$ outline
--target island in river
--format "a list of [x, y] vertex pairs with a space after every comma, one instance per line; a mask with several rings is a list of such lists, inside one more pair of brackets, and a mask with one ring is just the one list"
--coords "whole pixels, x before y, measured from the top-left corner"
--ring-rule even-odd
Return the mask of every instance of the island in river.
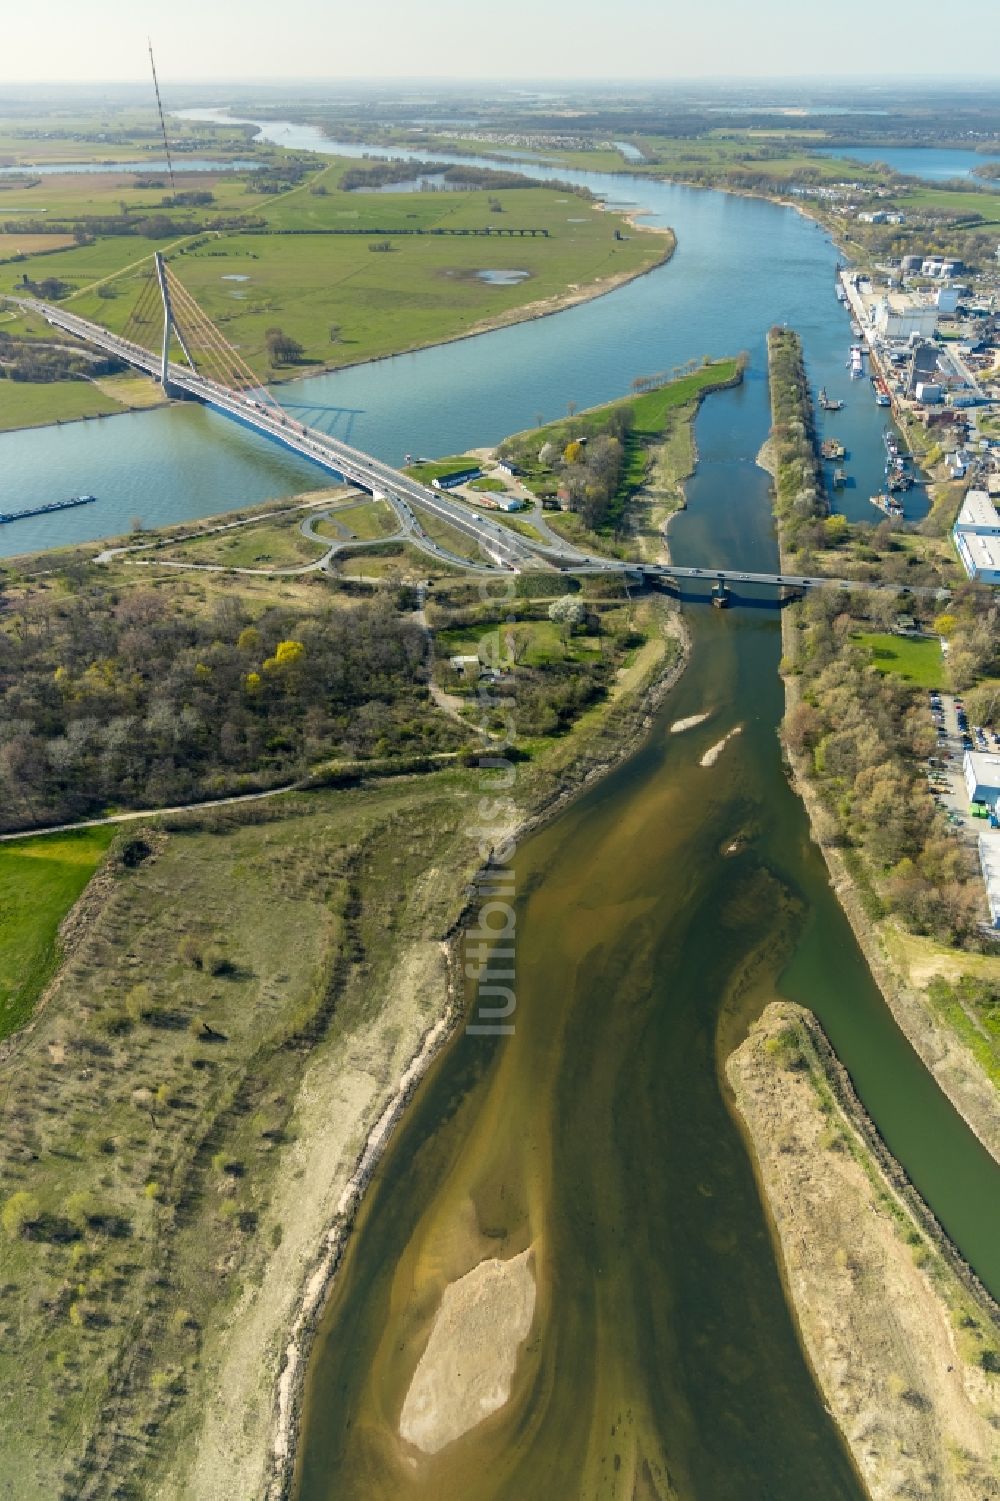
[[802, 1338], [818, 1381], [847, 1438], [872, 1501], [890, 1501], [902, 1495], [945, 1501], [990, 1501], [1000, 1495], [1000, 1309], [948, 1254], [938, 1228], [901, 1180], [812, 1016], [789, 1003], [772, 1003], [728, 1062], [727, 1070], [760, 1172]]

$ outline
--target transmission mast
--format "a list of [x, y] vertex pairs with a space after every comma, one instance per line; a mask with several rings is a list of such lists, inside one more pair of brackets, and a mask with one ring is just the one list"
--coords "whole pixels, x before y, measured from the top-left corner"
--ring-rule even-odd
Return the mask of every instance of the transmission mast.
[[165, 151], [172, 197], [176, 194], [174, 175], [162, 102], [158, 82], [151, 40], [148, 38], [148, 48], [154, 86]]

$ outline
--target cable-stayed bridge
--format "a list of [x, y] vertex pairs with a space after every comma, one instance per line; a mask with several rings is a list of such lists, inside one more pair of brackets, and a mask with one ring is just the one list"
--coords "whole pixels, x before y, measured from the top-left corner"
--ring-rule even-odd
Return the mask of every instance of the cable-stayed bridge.
[[[158, 252], [133, 311], [120, 335], [71, 312], [67, 307], [27, 298], [13, 299], [26, 309], [41, 315], [48, 323], [157, 379], [168, 393], [196, 398], [220, 413], [392, 505], [406, 531], [429, 552], [465, 568], [520, 570], [529, 565], [537, 567], [546, 549], [536, 550], [511, 529], [415, 480], [383, 462], [290, 416], [208, 317]], [[482, 564], [454, 554], [426, 534], [420, 517], [434, 517], [478, 543], [484, 555]], [[162, 307], [162, 334], [156, 351], [142, 339], [150, 325], [152, 309]]]

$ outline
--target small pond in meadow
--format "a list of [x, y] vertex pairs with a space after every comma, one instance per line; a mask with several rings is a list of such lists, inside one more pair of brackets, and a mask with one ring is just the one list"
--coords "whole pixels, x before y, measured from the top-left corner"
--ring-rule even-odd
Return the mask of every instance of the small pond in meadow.
[[477, 278], [490, 284], [503, 286], [516, 285], [529, 277], [530, 272], [526, 270], [500, 269], [482, 269], [475, 272]]

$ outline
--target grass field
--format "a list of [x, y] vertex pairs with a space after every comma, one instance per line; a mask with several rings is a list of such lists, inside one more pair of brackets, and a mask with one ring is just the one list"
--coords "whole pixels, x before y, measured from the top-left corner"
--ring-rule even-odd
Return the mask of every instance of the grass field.
[[[542, 188], [436, 193], [347, 194], [336, 186], [347, 162], [317, 162], [317, 170], [300, 186], [277, 196], [252, 192], [243, 176], [210, 179], [217, 202], [200, 217], [240, 213], [264, 221], [266, 232], [195, 234], [201, 221], [197, 210], [170, 210], [178, 231], [163, 240], [121, 234], [0, 268], [0, 292], [15, 289], [25, 273], [37, 279], [53, 277], [66, 283], [74, 312], [122, 331], [148, 274], [152, 249], [171, 250], [172, 269], [257, 370], [273, 374], [265, 346], [265, 330], [277, 326], [303, 347], [302, 363], [333, 367], [455, 337], [487, 321], [514, 316], [522, 306], [563, 296], [568, 288], [618, 280], [654, 265], [670, 248], [664, 236], [630, 233], [620, 241], [613, 236], [626, 222], [589, 201]], [[137, 190], [119, 182], [54, 176], [34, 187], [12, 191], [10, 207], [63, 229], [96, 212], [144, 220], [155, 209], [162, 190]], [[527, 274], [515, 285], [489, 284], [477, 274], [485, 270], [517, 270]], [[470, 235], [468, 230], [546, 230], [546, 235]], [[154, 319], [141, 333], [151, 345], [158, 335]], [[109, 298], [90, 290], [100, 284], [118, 294]], [[371, 245], [384, 243], [389, 250], [373, 252]]]
[[944, 684], [944, 667], [940, 643], [937, 638], [910, 638], [884, 633], [857, 633], [852, 638], [857, 644], [870, 652], [875, 666], [882, 672], [893, 672], [915, 687], [928, 688], [941, 688]]
[[124, 373], [96, 378], [93, 383], [101, 391], [132, 409], [146, 409], [163, 404], [166, 400], [162, 387], [155, 381], [144, 375], [128, 373]]
[[398, 542], [386, 542], [383, 547], [361, 552], [342, 554], [334, 560], [333, 571], [338, 574], [375, 579], [399, 577], [410, 580], [417, 580], [450, 575], [456, 571], [451, 565], [433, 559], [425, 552], [409, 544]]
[[48, 837], [0, 844], [0, 1039], [26, 1022], [38, 997], [53, 972], [58, 955], [58, 929], [64, 917], [85, 888], [117, 831], [107, 827]]
[[425, 511], [419, 517], [420, 525], [425, 533], [442, 548], [459, 557], [478, 562], [482, 562], [484, 555], [479, 545], [471, 536], [439, 518], [433, 513]]
[[481, 460], [473, 455], [452, 455], [433, 460], [424, 461], [408, 466], [405, 472], [422, 483], [429, 484], [435, 479], [454, 472], [464, 472], [480, 468]]
[[190, 562], [222, 565], [234, 568], [261, 568], [292, 567], [316, 561], [323, 553], [322, 545], [303, 535], [300, 530], [301, 515], [294, 515], [286, 519], [236, 527], [163, 547], [160, 556]]
[[123, 404], [88, 381], [60, 381], [42, 384], [0, 380], [0, 431], [37, 426], [117, 413], [123, 410]]
[[[47, 234], [7, 232], [0, 232], [0, 262], [19, 255], [27, 256], [66, 248], [75, 244], [72, 235], [59, 233]], [[0, 199], [0, 207], [7, 207], [4, 202]]]
[[[524, 621], [511, 628], [517, 639], [518, 660], [528, 667], [541, 666], [553, 662], [568, 662], [592, 659], [600, 655], [600, 640], [597, 636], [577, 635], [566, 637], [561, 627], [555, 622], [545, 619]], [[475, 655], [484, 631], [472, 632], [456, 630], [439, 632], [438, 641], [445, 655]], [[554, 593], [560, 586], [557, 580], [554, 585]], [[612, 623], [613, 617], [608, 616], [608, 622]]]
[[[0, 1446], [6, 1487], [22, 1501], [83, 1494], [83, 1471], [64, 1479], [96, 1430], [100, 1470], [136, 1493], [152, 1494], [138, 1478], [148, 1464], [163, 1463], [212, 1401], [202, 1382], [206, 1334], [232, 1314], [245, 1275], [259, 1276], [278, 1241], [254, 1235], [274, 1189], [293, 1169], [299, 1148], [290, 1121], [303, 1068], [327, 1039], [339, 1046], [355, 1031], [372, 1048], [391, 989], [392, 965], [413, 938], [435, 939], [460, 906], [461, 881], [427, 881], [428, 850], [457, 875], [475, 856], [469, 816], [458, 812], [468, 791], [460, 777], [444, 775], [433, 782], [310, 796], [261, 821], [171, 833], [151, 860], [122, 876], [65, 969], [58, 995], [21, 1051], [0, 1122], [0, 1202], [25, 1189], [62, 1230], [22, 1236], [1, 1227], [7, 1331], [0, 1354]], [[67, 860], [71, 889], [31, 877], [38, 897], [61, 914], [94, 864]], [[133, 1369], [109, 1423], [99, 1419], [114, 1372], [126, 1354]], [[394, 1023], [429, 1000], [407, 988]], [[391, 1050], [370, 1069], [376, 1075], [392, 1066]], [[180, 1396], [191, 1396], [178, 1431]], [[45, 871], [44, 857], [21, 860]]]
[[[360, 540], [372, 541], [392, 536], [400, 530], [399, 518], [386, 502], [373, 500], [356, 505], [337, 509], [334, 519]], [[332, 521], [326, 522], [320, 521], [316, 529], [333, 540], [342, 540], [343, 534]]]

